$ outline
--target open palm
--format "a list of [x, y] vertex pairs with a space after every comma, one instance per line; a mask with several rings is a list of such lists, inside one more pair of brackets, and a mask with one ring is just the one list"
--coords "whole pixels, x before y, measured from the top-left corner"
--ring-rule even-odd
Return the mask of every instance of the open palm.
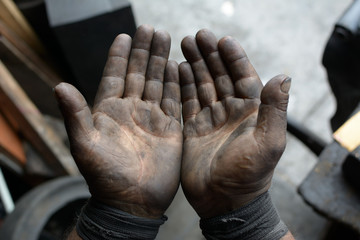
[[264, 87], [242, 48], [235, 39], [227, 36], [218, 42], [213, 34], [207, 30], [200, 30], [195, 38], [187, 37], [182, 41], [182, 49], [187, 62], [181, 64], [179, 69], [182, 88], [183, 117], [184, 121], [184, 147], [181, 177], [181, 182], [185, 195], [200, 217], [206, 218], [222, 214], [238, 208], [244, 205], [266, 191], [270, 186], [273, 171], [285, 147], [286, 123], [286, 113], [290, 83], [290, 79], [283, 75], [276, 76]]
[[83, 97], [73, 86], [63, 83], [56, 87], [55, 91], [61, 107], [70, 141], [72, 154], [81, 172], [87, 181], [92, 197], [106, 204], [135, 215], [153, 218], [158, 218], [163, 215], [165, 211], [170, 204], [178, 188], [180, 179], [180, 167], [182, 148], [182, 132], [180, 124], [180, 92], [177, 63], [167, 60], [170, 47], [170, 37], [165, 31], [154, 32], [153, 28], [149, 26], [141, 26], [137, 31], [133, 41], [129, 36], [122, 34], [117, 37], [110, 49], [108, 58], [92, 112]]

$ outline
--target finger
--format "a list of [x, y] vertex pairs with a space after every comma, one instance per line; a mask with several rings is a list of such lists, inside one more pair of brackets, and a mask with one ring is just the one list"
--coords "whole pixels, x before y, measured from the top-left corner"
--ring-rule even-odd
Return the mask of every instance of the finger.
[[178, 64], [174, 61], [168, 61], [167, 65], [166, 66], [164, 82], [164, 87], [163, 94], [161, 102], [161, 108], [166, 115], [173, 117], [178, 121], [180, 122], [181, 120], [181, 113], [180, 100], [181, 102], [180, 92], [179, 77]]
[[204, 60], [197, 46], [195, 39], [192, 37], [187, 37], [183, 39], [181, 44], [182, 50], [185, 57], [190, 64], [194, 75], [198, 93], [199, 100], [203, 108], [204, 107], [208, 106], [217, 101], [217, 97], [214, 82], [212, 78]]
[[89, 139], [88, 137], [94, 128], [91, 112], [84, 98], [80, 92], [76, 88], [69, 84], [65, 83], [61, 83], [54, 88], [55, 95], [59, 104], [60, 109], [64, 118], [66, 128], [70, 141], [75, 141], [81, 139], [82, 137]]
[[153, 39], [154, 31], [153, 27], [146, 25], [141, 25], [137, 30], [134, 37], [131, 50], [125, 83], [124, 97], [134, 97], [141, 98], [143, 93], [145, 82], [145, 76], [149, 59], [152, 40]]
[[261, 94], [261, 103], [259, 107], [259, 111], [256, 130], [256, 134], [257, 140], [271, 144], [277, 144], [280, 146], [285, 146], [285, 140], [287, 121], [287, 108], [289, 96], [288, 92], [290, 88], [291, 83], [291, 79], [284, 75], [278, 75], [269, 81], [264, 88]]
[[107, 62], [104, 69], [103, 74], [95, 100], [94, 104], [97, 105], [102, 101], [108, 98], [115, 97], [122, 97], [124, 90], [124, 84], [128, 63], [129, 56], [131, 48], [131, 37], [125, 34], [119, 34], [115, 39], [112, 45], [109, 50]]
[[261, 81], [259, 77], [254, 68], [250, 62], [245, 52], [238, 42], [234, 38], [230, 37], [224, 37], [219, 41], [218, 46], [220, 54], [222, 58], [225, 62], [227, 67], [231, 74], [232, 80], [235, 86], [235, 96], [242, 98], [259, 98], [263, 86]]
[[214, 34], [208, 30], [204, 29], [199, 31], [196, 36], [197, 44], [200, 50], [210, 72], [215, 83], [215, 86], [218, 98], [221, 99], [225, 98], [229, 96], [234, 96], [234, 87], [230, 77], [224, 64], [219, 54], [218, 49], [218, 43], [216, 38]]
[[160, 104], [162, 96], [163, 90], [163, 84], [165, 68], [167, 63], [167, 60], [169, 56], [171, 39], [169, 34], [165, 31], [157, 31], [154, 35], [151, 48], [151, 53], [147, 69], [146, 75], [146, 79], [143, 97], [143, 100], [151, 101]]
[[197, 90], [194, 77], [190, 64], [186, 62], [184, 62], [180, 64], [179, 69], [179, 73], [181, 88], [181, 94], [182, 108], [184, 124], [188, 119], [192, 118], [196, 118], [194, 117], [200, 112], [201, 108], [197, 93]]

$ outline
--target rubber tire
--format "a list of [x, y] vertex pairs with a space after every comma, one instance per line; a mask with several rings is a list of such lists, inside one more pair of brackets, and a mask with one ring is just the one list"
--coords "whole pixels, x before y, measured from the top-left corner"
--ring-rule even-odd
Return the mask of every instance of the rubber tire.
[[90, 196], [87, 185], [82, 177], [67, 176], [55, 179], [47, 182], [35, 188], [20, 198], [15, 207], [14, 211], [6, 217], [0, 229], [0, 239], [15, 240], [19, 240], [23, 239], [30, 240], [38, 240], [41, 233], [44, 227], [51, 216], [60, 210], [68, 204], [77, 200], [88, 199]]

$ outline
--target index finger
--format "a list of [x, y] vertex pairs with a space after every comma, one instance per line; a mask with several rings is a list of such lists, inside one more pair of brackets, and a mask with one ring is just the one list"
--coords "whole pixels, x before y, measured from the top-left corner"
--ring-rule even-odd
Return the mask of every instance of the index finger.
[[252, 65], [249, 60], [245, 52], [238, 42], [234, 38], [230, 37], [224, 37], [219, 41], [218, 45], [219, 51], [227, 66], [231, 74], [235, 87], [235, 96], [242, 98], [260, 98], [261, 91], [263, 87], [262, 83], [257, 73]]
[[102, 80], [101, 81], [95, 98], [94, 105], [97, 106], [100, 102], [108, 98], [115, 97], [122, 97], [124, 89], [124, 82], [126, 74], [131, 46], [131, 37], [125, 34], [119, 34], [115, 39], [109, 50], [108, 57], [106, 64], [104, 68]]

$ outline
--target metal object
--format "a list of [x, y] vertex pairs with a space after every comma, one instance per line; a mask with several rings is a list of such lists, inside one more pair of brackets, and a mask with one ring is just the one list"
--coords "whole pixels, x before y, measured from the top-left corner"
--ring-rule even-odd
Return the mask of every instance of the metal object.
[[4, 206], [6, 213], [9, 214], [14, 210], [14, 203], [12, 197], [10, 193], [7, 185], [2, 171], [0, 167], [0, 197]]
[[336, 98], [337, 108], [335, 113], [331, 120], [331, 124], [333, 131], [339, 128], [348, 118], [355, 109], [360, 101], [360, 73], [359, 69], [360, 61], [360, 33], [359, 29], [360, 21], [360, 0], [357, 0], [352, 2], [352, 3], [336, 24], [333, 32], [325, 48], [322, 62], [327, 71], [328, 79], [331, 88]]
[[348, 151], [335, 142], [326, 147], [320, 156], [319, 161], [312, 171], [302, 183], [298, 190], [303, 199], [318, 212], [328, 218], [345, 225], [360, 233], [360, 198], [359, 194], [354, 187], [347, 182], [343, 176], [342, 169], [342, 164], [347, 156]]
[[319, 156], [325, 147], [327, 145], [325, 141], [320, 138], [309, 130], [300, 124], [290, 117], [288, 117], [287, 123], [288, 123], [287, 127], [287, 131], [293, 135], [297, 138], [315, 154]]

